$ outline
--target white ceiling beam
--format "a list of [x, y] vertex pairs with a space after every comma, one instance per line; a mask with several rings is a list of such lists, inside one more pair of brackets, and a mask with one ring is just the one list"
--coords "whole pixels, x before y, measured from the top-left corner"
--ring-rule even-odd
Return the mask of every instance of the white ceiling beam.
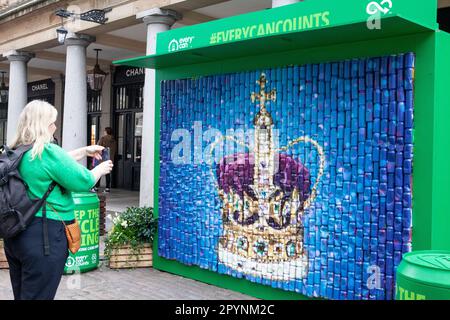
[[[36, 58], [51, 61], [64, 62], [65, 64], [66, 60], [66, 55], [64, 54], [54, 52], [46, 51], [39, 51], [35, 52]], [[87, 66], [95, 66], [96, 62], [96, 58], [86, 58], [86, 62]], [[111, 61], [102, 59], [99, 59], [98, 61], [100, 65], [107, 66], [111, 64]]]
[[[31, 66], [27, 66], [27, 71], [29, 75], [38, 75], [51, 77], [58, 76], [61, 74], [64, 74], [64, 71], [52, 69], [32, 67]], [[4, 63], [0, 63], [0, 70], [9, 71], [9, 65]]]
[[216, 18], [193, 11], [191, 11], [183, 13], [183, 18], [179, 22], [183, 24], [184, 25], [193, 25], [197, 24], [211, 21], [216, 20]]
[[146, 43], [144, 42], [134, 40], [130, 39], [109, 34], [100, 34], [96, 36], [96, 41], [95, 43], [115, 48], [119, 48], [124, 49], [138, 53], [144, 54], [146, 51]]
[[64, 74], [64, 71], [57, 70], [51, 69], [47, 69], [32, 67], [27, 67], [28, 73], [34, 75], [39, 75], [53, 77], [61, 75], [59, 74]]

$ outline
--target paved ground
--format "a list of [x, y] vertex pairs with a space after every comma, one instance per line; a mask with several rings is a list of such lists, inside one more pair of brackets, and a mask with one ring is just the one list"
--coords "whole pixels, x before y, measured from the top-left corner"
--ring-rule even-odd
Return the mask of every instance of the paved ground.
[[[208, 300], [217, 299], [221, 300], [254, 299], [246, 295], [216, 287], [189, 279], [156, 270], [151, 268], [113, 270], [103, 265], [99, 269], [85, 273], [76, 275], [64, 276], [60, 284], [56, 297], [57, 300]], [[0, 300], [6, 300], [13, 299], [12, 291], [10, 287], [9, 274], [7, 270], [0, 270]]]
[[106, 195], [106, 210], [114, 212], [120, 212], [124, 211], [127, 207], [134, 206], [139, 206], [139, 192], [128, 191], [124, 190], [116, 189], [112, 189], [110, 193], [102, 193], [103, 188], [99, 188], [99, 193]]
[[[86, 273], [68, 276], [63, 276], [56, 298], [60, 300], [149, 300], [157, 299], [162, 300], [201, 300], [216, 299], [223, 300], [250, 299], [254, 298], [239, 293], [223, 289], [196, 281], [156, 270], [151, 268], [111, 270], [102, 263], [99, 269]], [[138, 193], [119, 190], [113, 190], [107, 197], [106, 209], [111, 213], [120, 212], [129, 206], [138, 205]], [[9, 274], [7, 270], [0, 270], [0, 300], [14, 299], [10, 285]], [[110, 230], [112, 222], [107, 220], [105, 229]], [[100, 244], [101, 258], [104, 246], [102, 238]]]

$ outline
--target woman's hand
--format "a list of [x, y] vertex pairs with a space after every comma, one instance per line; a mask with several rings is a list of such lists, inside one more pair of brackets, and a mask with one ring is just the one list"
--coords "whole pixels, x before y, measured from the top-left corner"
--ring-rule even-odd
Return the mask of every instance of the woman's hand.
[[86, 146], [86, 156], [95, 158], [97, 160], [102, 160], [102, 152], [104, 149], [104, 147], [102, 146], [96, 145]]
[[96, 183], [102, 176], [103, 176], [111, 173], [113, 166], [113, 162], [110, 160], [102, 162], [93, 169], [91, 171], [95, 178]]
[[110, 160], [106, 161], [105, 161], [99, 164], [97, 167], [101, 167], [99, 169], [100, 174], [102, 175], [106, 175], [111, 173], [113, 166], [113, 162]]

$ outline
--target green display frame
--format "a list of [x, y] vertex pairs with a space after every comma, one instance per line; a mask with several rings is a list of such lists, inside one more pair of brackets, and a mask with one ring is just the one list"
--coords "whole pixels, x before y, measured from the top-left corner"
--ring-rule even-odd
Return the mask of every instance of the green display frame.
[[[347, 34], [342, 34], [342, 41], [330, 43], [329, 37], [324, 38], [324, 44], [308, 47], [303, 44], [294, 50], [291, 41], [284, 47], [271, 52], [248, 55], [249, 51], [243, 50], [244, 56], [231, 58], [221, 57], [213, 61], [188, 64], [176, 59], [173, 66], [165, 65], [167, 53], [115, 62], [115, 64], [126, 64], [135, 66], [154, 67], [159, 64], [164, 66], [156, 70], [156, 85], [162, 81], [245, 71], [263, 68], [337, 61], [355, 58], [372, 57], [409, 52], [414, 52], [416, 56], [415, 89], [415, 109], [413, 193], [413, 219], [412, 242], [413, 250], [450, 250], [450, 234], [447, 230], [450, 226], [450, 203], [446, 197], [446, 187], [450, 185], [450, 142], [447, 138], [448, 128], [447, 122], [450, 117], [450, 100], [446, 79], [450, 72], [450, 35], [435, 28], [431, 28], [431, 17], [428, 17], [427, 27], [423, 27], [423, 19], [411, 30], [402, 30], [394, 34], [395, 26], [387, 24], [385, 33], [378, 31], [363, 31], [379, 33], [375, 36], [369, 36], [364, 41]], [[158, 235], [154, 242], [154, 253], [153, 260], [154, 268], [236, 291], [262, 299], [310, 299], [300, 294], [285, 291], [220, 274], [194, 266], [188, 266], [158, 256]], [[154, 87], [155, 105], [155, 159], [159, 159], [160, 105], [160, 85]], [[155, 161], [154, 212], [158, 217], [159, 161]], [[260, 46], [274, 41], [273, 36], [247, 42], [260, 41]], [[430, 4], [426, 10], [437, 10], [436, 4]], [[362, 28], [361, 23], [348, 25], [354, 28]], [[420, 1], [408, 1], [412, 7], [414, 2], [423, 5]], [[337, 27], [349, 31], [342, 24]], [[331, 30], [319, 30], [324, 34]], [[170, 36], [170, 31], [161, 35]], [[193, 53], [185, 50], [186, 56]], [[193, 30], [186, 30], [186, 35]], [[241, 45], [246, 46], [245, 40]]]

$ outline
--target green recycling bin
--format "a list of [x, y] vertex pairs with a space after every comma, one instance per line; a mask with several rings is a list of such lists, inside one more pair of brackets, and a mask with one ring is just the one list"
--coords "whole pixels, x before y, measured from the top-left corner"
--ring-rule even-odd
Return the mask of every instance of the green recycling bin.
[[66, 262], [64, 273], [67, 274], [71, 274], [81, 272], [86, 272], [97, 268], [99, 264], [99, 214], [100, 210], [99, 205], [99, 200], [96, 193], [88, 192], [84, 192], [82, 193], [72, 193], [75, 205], [75, 216], [80, 225], [81, 231], [81, 246], [79, 250], [75, 255], [69, 252], [69, 256]]
[[450, 252], [446, 251], [417, 251], [405, 254], [397, 270], [396, 295], [396, 300], [450, 300]]

